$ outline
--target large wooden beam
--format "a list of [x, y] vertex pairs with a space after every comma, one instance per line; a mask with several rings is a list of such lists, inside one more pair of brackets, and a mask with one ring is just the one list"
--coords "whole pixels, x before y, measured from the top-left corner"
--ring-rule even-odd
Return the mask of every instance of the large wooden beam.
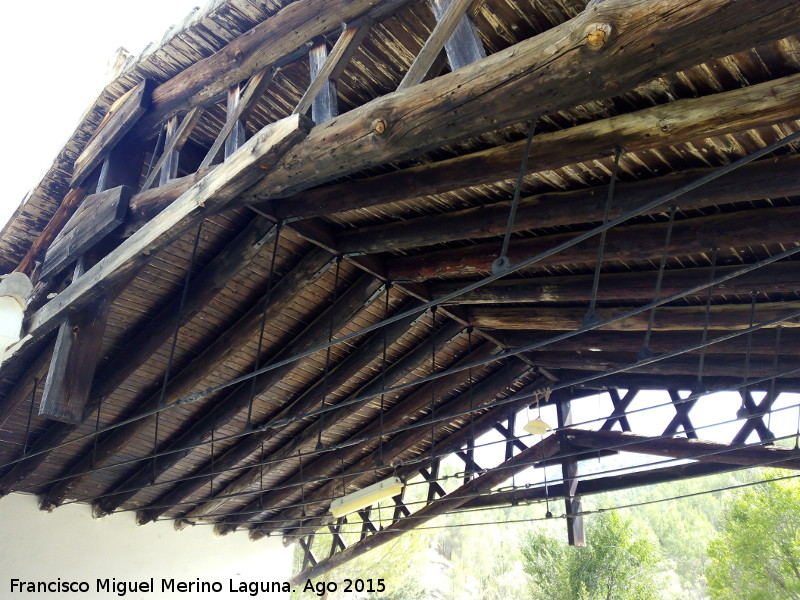
[[697, 439], [690, 439], [678, 437], [653, 438], [626, 432], [608, 431], [594, 431], [575, 428], [564, 432], [575, 446], [586, 449], [600, 449], [613, 448], [622, 452], [629, 452], [650, 455], [740, 466], [783, 468], [787, 469], [800, 470], [800, 459], [795, 451], [789, 448], [755, 445], [746, 446], [738, 444], [731, 445]]
[[[297, 367], [297, 363], [288, 363], [269, 372], [257, 379], [254, 387], [248, 380], [239, 385], [222, 400], [197, 417], [194, 423], [165, 443], [161, 450], [165, 454], [153, 460], [142, 463], [133, 474], [121, 478], [112, 485], [113, 492], [95, 503], [95, 514], [109, 514], [163, 473], [192, 451], [196, 445], [207, 439], [212, 433], [225, 425], [238, 414], [247, 408], [257, 395], [270, 388]], [[264, 365], [308, 351], [325, 341], [327, 328], [331, 326], [337, 331], [349, 324], [374, 299], [380, 283], [370, 276], [364, 275], [289, 343], [271, 357]], [[213, 466], [218, 467], [216, 459]]]
[[[196, 389], [197, 382], [255, 336], [259, 330], [264, 304], [263, 296], [226, 331], [220, 333], [216, 340], [172, 378], [168, 384], [163, 397], [163, 402], [168, 405]], [[42, 498], [42, 507], [55, 506], [61, 503], [71, 489], [87, 476], [87, 471], [106, 462], [151, 424], [154, 417], [147, 417], [117, 428], [114, 432], [72, 465], [62, 479], [49, 488]], [[267, 309], [267, 319], [274, 318], [290, 304], [296, 296], [304, 290], [315, 276], [319, 276], [330, 263], [330, 257], [325, 252], [313, 250], [288, 275], [281, 279], [272, 291], [271, 301]], [[134, 413], [153, 410], [162, 404], [162, 396], [159, 390], [135, 409]]]
[[[593, 353], [600, 352], [612, 353], [629, 352], [634, 357], [642, 347], [643, 337], [642, 332], [630, 332], [593, 330], [540, 348], [534, 352], [549, 352], [553, 351]], [[751, 354], [765, 357], [775, 354], [776, 331], [764, 329], [748, 335], [743, 335], [708, 346], [705, 350], [706, 354], [744, 354], [749, 346]], [[702, 340], [702, 331], [672, 330], [652, 333], [648, 346], [653, 353], [660, 354], [676, 351], [699, 344]], [[546, 341], [560, 334], [559, 331], [526, 332], [517, 330], [505, 332], [499, 335], [510, 347], [519, 347]], [[800, 355], [800, 332], [793, 329], [781, 330], [779, 352], [783, 355]], [[706, 337], [709, 341], [728, 332], [728, 330], [718, 331], [711, 330]]]
[[247, 142], [230, 158], [184, 193], [179, 198], [52, 300], [31, 316], [27, 335], [10, 349], [7, 362], [20, 360], [30, 346], [58, 326], [69, 311], [80, 309], [148, 262], [149, 256], [175, 240], [207, 216], [223, 209], [241, 192], [273, 168], [275, 161], [306, 135], [311, 122], [298, 114], [268, 125]]
[[[468, 314], [470, 324], [479, 327], [509, 330], [537, 330], [570, 331], [582, 327], [586, 308], [567, 308], [496, 306], [482, 306], [469, 307]], [[705, 326], [705, 306], [669, 306], [656, 308], [652, 331], [702, 331]], [[712, 305], [709, 310], [709, 328], [716, 330], [740, 330], [750, 327], [751, 306], [738, 304]], [[756, 304], [754, 316], [756, 324], [786, 317], [800, 312], [800, 302], [771, 302]], [[647, 331], [649, 316], [649, 311], [604, 325], [597, 329], [611, 331]], [[629, 308], [603, 308], [597, 310], [600, 320], [613, 318], [629, 310]], [[800, 327], [800, 317], [792, 317], [771, 326]]]
[[[687, 354], [661, 360], [656, 356], [653, 362], [637, 366], [637, 355], [630, 352], [563, 352], [555, 350], [548, 352], [540, 352], [528, 356], [535, 365], [548, 369], [558, 369], [604, 372], [621, 370], [632, 373], [668, 376], [687, 375], [694, 375], [696, 385], [699, 366], [699, 356], [695, 354]], [[710, 354], [705, 357], [703, 365], [703, 374], [712, 377], [739, 377], [738, 385], [742, 384], [746, 356], [743, 352], [738, 354]], [[748, 363], [748, 373], [751, 378], [769, 377], [781, 371], [800, 370], [800, 362], [793, 356], [780, 356], [777, 371], [771, 355], [752, 355]], [[661, 385], [672, 387], [667, 378]], [[570, 381], [563, 374], [562, 381]]]
[[235, 39], [214, 54], [199, 61], [159, 86], [153, 91], [151, 112], [145, 116], [137, 129], [139, 135], [148, 136], [167, 118], [183, 110], [211, 102], [232, 86], [241, 82], [269, 66], [281, 66], [299, 57], [298, 49], [304, 54], [306, 44], [322, 36], [332, 33], [344, 23], [349, 23], [361, 17], [379, 19], [403, 6], [409, 0], [328, 0], [321, 6], [318, 0], [301, 0], [292, 3]]
[[70, 186], [75, 187], [80, 185], [114, 148], [133, 127], [139, 119], [149, 108], [154, 83], [149, 80], [143, 80], [116, 101], [110, 108], [81, 153], [75, 161]]
[[[541, 171], [612, 156], [614, 145], [622, 145], [631, 153], [739, 131], [797, 118], [800, 95], [800, 74], [745, 88], [695, 99], [686, 99], [553, 132], [538, 133], [534, 139], [528, 164], [531, 171]], [[259, 205], [279, 218], [316, 216], [404, 200], [513, 178], [517, 175], [525, 142], [524, 140], [494, 148], [364, 179], [325, 186]], [[719, 118], [722, 113], [731, 118]], [[496, 226], [492, 220], [486, 226]]]
[[[366, 227], [344, 232], [336, 236], [337, 245], [343, 253], [370, 253], [421, 246], [462, 239], [477, 239], [503, 235], [506, 229], [511, 202], [506, 201], [443, 214]], [[687, 211], [730, 203], [800, 195], [800, 182], [796, 174], [800, 166], [800, 156], [780, 159], [769, 159], [746, 165], [724, 176], [681, 196], [678, 200], [681, 210]], [[545, 193], [521, 199], [516, 212], [512, 230], [521, 231], [598, 221], [604, 219], [607, 185], [584, 190]], [[616, 217], [711, 173], [715, 169], [697, 169], [644, 181], [616, 184], [608, 219]], [[662, 206], [643, 214], [657, 214], [665, 211]], [[800, 89], [800, 77], [797, 82]]]
[[528, 468], [544, 458], [553, 456], [558, 450], [558, 444], [554, 436], [549, 436], [540, 442], [458, 488], [440, 499], [434, 501], [407, 517], [401, 518], [382, 530], [350, 546], [344, 550], [295, 575], [290, 581], [295, 584], [308, 578], [313, 578], [395, 538], [403, 533], [423, 524], [436, 517], [455, 510], [464, 504], [475, 495], [489, 491], [521, 471]]
[[[719, 248], [721, 256], [727, 256], [732, 249], [736, 250], [749, 245], [761, 246], [767, 241], [777, 244], [796, 245], [800, 231], [800, 209], [793, 207], [753, 210], [675, 221], [667, 252], [668, 256], [682, 256], [699, 253], [708, 253], [714, 248]], [[386, 261], [386, 275], [393, 281], [420, 281], [441, 277], [473, 277], [490, 273], [492, 263], [499, 254], [499, 242], [487, 242], [463, 248], [439, 250], [408, 256], [392, 258]], [[666, 223], [616, 226], [608, 231], [604, 248], [604, 261], [659, 260], [664, 251]], [[560, 244], [568, 242], [576, 236], [572, 232], [512, 241], [507, 255], [512, 264], [545, 253]], [[574, 245], [556, 254], [544, 257], [531, 266], [540, 267], [579, 263], [593, 264], [596, 260], [599, 237], [595, 236]]]
[[[529, 304], [552, 304], [576, 302], [587, 302], [591, 299], [593, 275], [579, 276], [546, 277], [500, 280], [454, 298], [447, 304], [486, 304], [495, 305], [520, 303]], [[755, 290], [768, 294], [794, 294], [800, 287], [800, 270], [798, 263], [782, 261], [767, 265], [713, 286], [712, 293], [716, 295], [741, 294], [746, 295]], [[639, 272], [602, 274], [597, 293], [597, 300], [652, 300], [658, 275], [657, 270]], [[661, 286], [661, 296], [666, 297], [706, 283], [712, 278], [712, 269], [703, 267], [699, 268], [665, 270]], [[442, 297], [464, 287], [469, 281], [432, 282], [429, 287], [434, 298]], [[715, 278], [740, 270], [740, 266], [716, 267], [713, 272]], [[708, 292], [700, 292], [701, 298]]]

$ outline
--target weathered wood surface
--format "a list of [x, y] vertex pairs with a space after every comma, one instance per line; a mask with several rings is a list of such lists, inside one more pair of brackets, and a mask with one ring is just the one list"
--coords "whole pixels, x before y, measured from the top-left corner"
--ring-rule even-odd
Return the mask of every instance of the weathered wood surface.
[[[298, 365], [290, 363], [266, 373], [256, 381], [254, 387], [248, 380], [239, 385], [222, 400], [199, 417], [196, 422], [166, 444], [164, 451], [170, 453], [151, 462], [144, 462], [134, 474], [116, 483], [113, 488], [117, 492], [100, 499], [95, 505], [95, 514], [109, 514], [131, 497], [152, 478], [160, 475], [191, 452], [190, 448], [206, 439], [215, 431], [226, 424], [235, 416], [246, 409], [256, 396], [277, 383]], [[374, 278], [365, 275], [358, 280], [334, 303], [289, 343], [262, 365], [269, 364], [314, 348], [327, 339], [326, 326], [332, 325], [335, 331], [347, 325], [373, 300], [380, 285]], [[255, 440], [248, 440], [250, 446], [254, 445]]]
[[[163, 398], [164, 404], [169, 404], [189, 393], [196, 387], [197, 381], [229, 357], [254, 336], [260, 325], [264, 304], [263, 296], [239, 319], [179, 372], [174, 374], [167, 386]], [[136, 421], [115, 429], [114, 435], [105, 439], [68, 469], [67, 475], [48, 489], [41, 500], [42, 506], [54, 506], [60, 504], [72, 488], [86, 476], [85, 471], [92, 466], [105, 463], [145, 429], [154, 417]], [[267, 310], [267, 320], [273, 318], [287, 307], [315, 276], [322, 275], [331, 258], [323, 251], [313, 251], [272, 289], [271, 302]], [[162, 398], [160, 391], [141, 403], [136, 412], [153, 410], [161, 404]]]
[[[336, 235], [336, 244], [342, 253], [368, 253], [422, 246], [462, 239], [476, 239], [504, 235], [512, 202], [505, 201], [438, 215], [433, 215], [391, 223], [363, 227]], [[793, 196], [800, 194], [800, 180], [797, 176], [800, 158], [789, 157], [780, 159], [768, 159], [746, 165], [679, 197], [675, 202], [684, 211], [737, 202]], [[568, 192], [551, 192], [520, 199], [511, 231], [520, 231], [603, 220], [608, 186], [593, 188]], [[714, 169], [696, 169], [643, 181], [616, 185], [609, 218], [613, 218], [711, 173]], [[665, 211], [665, 207], [658, 207], [643, 214], [658, 214]]]
[[[592, 297], [593, 275], [579, 275], [500, 280], [454, 298], [447, 304], [470, 304], [555, 303], [588, 302]], [[791, 294], [800, 289], [800, 265], [796, 262], [779, 261], [759, 268], [715, 285], [712, 289], [713, 295], [748, 294], [754, 290], [768, 294]], [[658, 276], [657, 270], [639, 272], [602, 274], [597, 293], [597, 300], [620, 301], [648, 301], [652, 299]], [[712, 268], [672, 269], [664, 271], [661, 287], [661, 296], [666, 297], [709, 282], [712, 277], [717, 278], [741, 270], [740, 266]], [[462, 288], [470, 282], [464, 281], [432, 282], [430, 286], [432, 297], [438, 298]], [[708, 291], [699, 291], [699, 297], [705, 297]]]
[[[473, 12], [479, 2], [472, 2], [467, 14], [463, 15], [450, 37], [445, 43], [445, 54], [452, 70], [458, 69], [486, 57], [486, 53], [476, 29], [469, 17], [469, 13]], [[437, 20], [440, 20], [453, 0], [431, 0], [430, 3]], [[429, 75], [435, 70], [436, 62], [429, 71]]]
[[[586, 311], [584, 307], [568, 308], [493, 306], [475, 306], [468, 309], [469, 322], [474, 326], [509, 330], [538, 330], [569, 331], [581, 328]], [[657, 307], [652, 331], [703, 331], [705, 320], [705, 307], [677, 306]], [[750, 327], [750, 304], [729, 305], [711, 305], [709, 313], [709, 328], [713, 330], [740, 330]], [[755, 324], [781, 318], [800, 312], [800, 302], [769, 302], [756, 304], [754, 319]], [[647, 311], [603, 326], [599, 329], [613, 331], [646, 331], [650, 315]], [[597, 308], [599, 320], [612, 318], [629, 310], [628, 308]], [[783, 327], [800, 327], [800, 317], [793, 317], [779, 323]]]
[[[243, 268], [258, 255], [274, 236], [275, 232], [271, 223], [258, 216], [203, 269], [192, 278], [182, 314], [178, 315], [178, 309], [181, 301], [179, 297], [174, 298], [154, 317], [131, 336], [123, 348], [109, 361], [104, 363], [93, 383], [84, 422], [89, 419], [102, 401], [113, 392], [173, 335], [177, 317], [181, 325], [190, 320]], [[15, 483], [23, 480], [48, 458], [50, 449], [63, 442], [76, 429], [73, 424], [59, 423], [53, 425], [38, 437], [32, 449], [32, 453], [41, 453], [17, 464], [12, 473], [0, 482], [0, 490], [4, 487], [6, 479]], [[46, 503], [42, 506], [49, 510], [53, 505]]]
[[[161, 155], [151, 170], [145, 181], [139, 191], [144, 192], [148, 190], [159, 175], [160, 171], [167, 161], [172, 161], [175, 154], [180, 151], [188, 139], [195, 126], [202, 116], [204, 111], [202, 107], [195, 107], [186, 114], [180, 124], [171, 136], [167, 140]], [[162, 180], [161, 185], [167, 185]], [[178, 167], [176, 162], [173, 167]], [[172, 177], [168, 177], [168, 182]]]
[[149, 109], [151, 96], [155, 84], [149, 80], [143, 80], [115, 102], [86, 145], [83, 151], [75, 162], [71, 183], [71, 187], [75, 187], [81, 184], [84, 180], [102, 161], [117, 144], [133, 127], [139, 119]]
[[37, 239], [31, 246], [26, 254], [15, 269], [16, 272], [22, 272], [31, 277], [37, 261], [46, 253], [50, 245], [70, 219], [86, 196], [86, 192], [83, 188], [79, 187], [70, 190], [65, 196], [56, 212], [45, 227]]
[[358, 22], [346, 26], [329, 54], [324, 43], [314, 47], [309, 54], [311, 82], [292, 113], [305, 114], [321, 93], [325, 96], [324, 101], [319, 107], [328, 105], [329, 109], [326, 113], [327, 118], [313, 120], [319, 124], [337, 115], [338, 111], [330, 110], [336, 107], [336, 91], [334, 83], [337, 78], [337, 73], [341, 73], [369, 31], [370, 26], [369, 22]]
[[180, 111], [211, 102], [231, 86], [247, 79], [259, 71], [270, 66], [281, 66], [299, 57], [297, 48], [304, 54], [306, 44], [322, 36], [332, 33], [343, 23], [350, 23], [361, 17], [378, 19], [395, 11], [409, 0], [325, 0], [323, 4], [318, 0], [301, 0], [289, 4], [272, 17], [260, 23], [209, 57], [199, 61], [155, 89], [152, 96], [152, 110], [142, 121], [138, 133], [143, 136], [150, 135], [163, 120]]
[[687, 439], [680, 437], [652, 438], [627, 432], [605, 431], [593, 431], [575, 428], [565, 432], [576, 446], [588, 449], [606, 448], [613, 447], [621, 451], [674, 458], [678, 458], [740, 466], [757, 466], [768, 465], [774, 468], [782, 468], [800, 470], [800, 457], [795, 450], [788, 448], [755, 445], [742, 447], [697, 439]]
[[[643, 336], [641, 332], [598, 330], [594, 330], [533, 350], [537, 352], [566, 351], [583, 353], [608, 352], [615, 353], [630, 352], [633, 357], [642, 348]], [[765, 329], [706, 346], [705, 354], [745, 354], [748, 344], [753, 355], [758, 355], [762, 358], [774, 355], [776, 348], [776, 329]], [[654, 332], [650, 339], [648, 346], [653, 353], [660, 354], [676, 351], [702, 343], [702, 331], [669, 330], [662, 332]], [[560, 334], [560, 331], [529, 331], [503, 331], [502, 338], [512, 349], [543, 342]], [[800, 355], [800, 331], [790, 328], [781, 330], [779, 350], [781, 355]], [[708, 341], [726, 334], [728, 331], [711, 330], [706, 337]]]
[[421, 83], [429, 71], [436, 58], [461, 22], [473, 0], [452, 0], [441, 16], [437, 15], [437, 21], [436, 25], [413, 62], [397, 89], [402, 90]]
[[195, 173], [178, 178], [158, 187], [137, 193], [129, 200], [129, 227], [134, 231], [139, 229], [202, 179], [217, 167], [213, 166], [205, 169], [200, 169]]
[[86, 197], [67, 223], [51, 244], [45, 255], [40, 277], [45, 278], [55, 275], [68, 266], [122, 224], [125, 219], [132, 190], [124, 185]]
[[13, 347], [7, 361], [20, 360], [26, 349], [57, 326], [69, 310], [74, 310], [86, 305], [108, 288], [145, 264], [151, 255], [179, 237], [207, 216], [221, 211], [244, 189], [272, 169], [276, 160], [307, 134], [310, 123], [306, 118], [296, 115], [266, 126], [237, 151], [235, 155], [198, 182], [164, 210], [33, 315], [29, 323], [29, 333]]
[[[675, 222], [667, 251], [668, 256], [683, 256], [696, 253], [710, 253], [713, 248], [719, 248], [721, 257], [729, 255], [732, 249], [739, 250], [750, 245], [761, 246], [768, 239], [770, 243], [796, 246], [800, 237], [800, 209], [793, 207], [738, 211], [734, 213], [679, 220]], [[488, 274], [500, 251], [499, 242], [487, 242], [464, 248], [437, 250], [411, 256], [390, 258], [386, 262], [386, 274], [392, 281], [422, 281], [437, 277], [460, 278]], [[667, 223], [620, 226], [609, 229], [605, 242], [603, 261], [659, 260], [663, 253]], [[512, 265], [550, 251], [560, 244], [569, 242], [576, 234], [566, 233], [512, 241], [507, 253]], [[595, 236], [535, 262], [532, 266], [539, 267], [581, 263], [593, 264], [596, 260], [599, 236]]]
[[479, 476], [439, 499], [412, 513], [410, 517], [399, 519], [386, 529], [371, 535], [312, 567], [294, 576], [290, 581], [295, 584], [308, 578], [313, 578], [395, 538], [403, 533], [423, 524], [437, 516], [453, 511], [475, 496], [489, 491], [511, 477], [546, 457], [550, 457], [557, 453], [558, 445], [554, 435], [548, 437], [493, 469]]
[[[254, 201], [299, 191], [368, 167], [416, 155], [451, 142], [531, 118], [535, 114], [564, 109], [602, 97], [610, 97], [648, 81], [658, 75], [694, 65], [700, 57], [721, 56], [751, 47], [753, 39], [775, 39], [793, 33], [800, 9], [792, 0], [770, 3], [769, 12], [756, 0], [712, 2], [706, 0], [690, 5], [674, 0], [659, 5], [663, 10], [653, 11], [648, 5], [630, 0], [609, 0], [563, 24], [466, 67], [418, 86], [389, 94], [334, 119], [313, 133], [282, 161], [271, 177], [250, 191]], [[612, 22], [612, 33], [604, 38], [595, 34]], [[690, 39], [693, 51], [687, 54], [685, 44]], [[599, 47], [588, 42], [603, 39]], [[726, 120], [724, 113], [717, 113], [719, 120]], [[617, 74], [609, 81], [608, 72]]]

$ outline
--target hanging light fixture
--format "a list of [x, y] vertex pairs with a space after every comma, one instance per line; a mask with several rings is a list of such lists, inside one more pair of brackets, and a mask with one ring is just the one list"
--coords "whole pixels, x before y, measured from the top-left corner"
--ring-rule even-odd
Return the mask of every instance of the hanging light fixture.
[[329, 510], [336, 519], [358, 510], [398, 495], [402, 491], [404, 484], [398, 477], [394, 476], [342, 497], [334, 499]]
[[523, 428], [526, 432], [532, 435], [543, 435], [549, 431], [553, 431], [553, 428], [539, 417], [537, 417], [526, 424]]

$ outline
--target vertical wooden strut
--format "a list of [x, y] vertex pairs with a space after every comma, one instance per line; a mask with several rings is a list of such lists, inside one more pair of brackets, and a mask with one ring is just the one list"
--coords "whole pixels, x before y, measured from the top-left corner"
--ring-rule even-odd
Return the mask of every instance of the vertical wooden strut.
[[[486, 53], [474, 25], [468, 15], [464, 14], [458, 22], [453, 32], [444, 46], [448, 61], [452, 70], [458, 69], [486, 57]], [[431, 6], [438, 22], [442, 19], [446, 11], [454, 0], [430, 0]]]
[[[582, 506], [580, 498], [577, 494], [578, 482], [577, 474], [578, 462], [574, 455], [561, 458], [562, 470], [562, 475], [564, 483], [568, 534], [568, 541], [571, 546], [582, 547], [586, 546], [583, 522], [581, 514]], [[572, 446], [568, 438], [568, 434], [560, 430], [572, 425], [571, 398], [562, 399], [557, 405], [560, 454], [571, 454]]]
[[319, 72], [324, 66], [328, 57], [328, 53], [327, 44], [324, 42], [313, 47], [309, 53], [309, 64], [312, 81], [320, 80], [320, 88], [318, 93], [314, 96], [311, 107], [311, 118], [317, 124], [323, 123], [333, 118], [338, 115], [337, 94], [336, 83], [328, 78], [324, 79], [318, 77]]

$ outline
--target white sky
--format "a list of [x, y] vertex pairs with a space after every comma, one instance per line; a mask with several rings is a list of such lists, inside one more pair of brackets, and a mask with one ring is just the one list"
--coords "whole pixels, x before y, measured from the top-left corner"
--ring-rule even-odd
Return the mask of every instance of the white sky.
[[0, 197], [0, 226], [5, 223], [29, 190], [38, 182], [76, 126], [81, 116], [106, 83], [107, 66], [116, 49], [122, 46], [136, 55], [151, 41], [159, 41], [170, 25], [181, 22], [193, 7], [204, 4], [204, 0], [141, 0], [121, 2], [117, 0], [42, 0], [38, 2], [12, 2], [3, 6], [3, 34], [0, 38], [0, 70], [3, 80], [0, 102], [3, 118], [3, 139], [0, 148], [3, 188]]

